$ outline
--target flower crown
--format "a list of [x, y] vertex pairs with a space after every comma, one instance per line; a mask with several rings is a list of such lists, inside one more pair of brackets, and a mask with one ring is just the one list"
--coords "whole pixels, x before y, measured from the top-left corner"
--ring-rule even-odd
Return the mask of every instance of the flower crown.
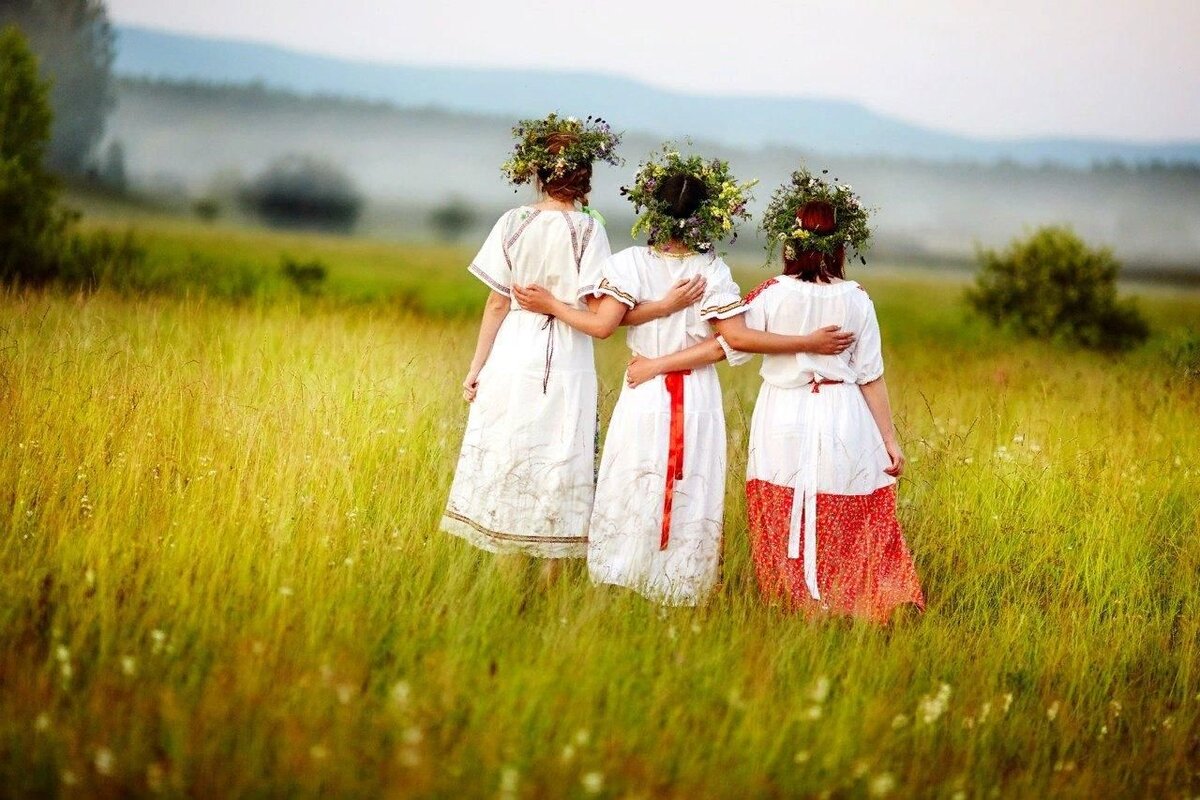
[[[747, 207], [750, 198], [749, 191], [758, 181], [739, 183], [729, 172], [728, 162], [720, 159], [705, 160], [697, 154], [684, 158], [673, 144], [667, 143], [657, 157], [652, 156], [640, 166], [632, 187], [622, 187], [621, 192], [635, 205], [635, 212], [640, 214], [632, 230], [634, 238], [645, 231], [652, 245], [661, 245], [672, 239], [678, 239], [693, 251], [709, 252], [716, 242], [728, 237], [730, 243], [736, 240], [736, 224], [750, 218]], [[686, 175], [701, 180], [707, 189], [706, 198], [694, 214], [684, 220], [676, 219], [667, 213], [668, 204], [657, 198], [655, 193], [662, 181], [674, 175]]]
[[[793, 259], [800, 252], [819, 252], [832, 255], [840, 247], [852, 248], [859, 259], [866, 265], [864, 254], [870, 247], [871, 231], [868, 223], [870, 212], [849, 184], [840, 184], [835, 176], [832, 184], [802, 168], [792, 173], [790, 185], [786, 184], [775, 191], [764, 213], [760, 227], [767, 239], [768, 262], [772, 259], [777, 246], [782, 245], [784, 258]], [[827, 234], [805, 229], [801, 224], [800, 215], [804, 207], [811, 202], [825, 202], [834, 208], [835, 229]], [[824, 176], [829, 170], [822, 170]]]
[[[625, 162], [614, 153], [622, 135], [614, 132], [603, 118], [589, 116], [582, 121], [574, 117], [559, 117], [555, 112], [542, 119], [521, 120], [511, 131], [517, 140], [511, 158], [500, 167], [512, 184], [517, 185], [533, 182], [541, 170], [550, 169], [553, 178], [561, 177], [566, 171], [597, 161], [603, 161], [616, 166]], [[550, 151], [548, 143], [555, 134], [569, 137], [569, 143], [556, 153]]]

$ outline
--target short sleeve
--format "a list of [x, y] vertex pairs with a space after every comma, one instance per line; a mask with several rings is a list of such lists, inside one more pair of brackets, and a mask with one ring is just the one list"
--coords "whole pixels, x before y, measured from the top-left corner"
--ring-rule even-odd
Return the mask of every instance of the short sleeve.
[[604, 260], [600, 270], [600, 279], [593, 293], [596, 296], [609, 295], [631, 308], [643, 300], [641, 288], [635, 264], [632, 258], [625, 253], [619, 253]]
[[[778, 282], [773, 278], [766, 281], [747, 294], [743, 301], [745, 310], [743, 319], [747, 327], [766, 332], [768, 323], [767, 307], [768, 303], [764, 296], [769, 287]], [[739, 351], [732, 348], [721, 335], [717, 339], [725, 353], [728, 363], [733, 366], [739, 366], [751, 360], [755, 354]]]
[[494, 291], [510, 297], [511, 276], [512, 272], [506, 250], [506, 240], [511, 211], [500, 217], [492, 229], [481, 248], [471, 263], [469, 271]]
[[701, 320], [726, 319], [746, 312], [746, 307], [742, 300], [740, 289], [733, 279], [729, 267], [722, 259], [714, 257], [703, 270], [707, 281], [706, 291], [700, 302], [700, 316]]
[[884, 370], [881, 347], [881, 335], [873, 303], [868, 299], [864, 325], [859, 332], [853, 347], [850, 363], [856, 374], [856, 380], [859, 385], [870, 383], [882, 377]]
[[611, 247], [603, 224], [589, 217], [590, 223], [584, 230], [581, 255], [579, 259], [579, 282], [578, 297], [583, 298], [595, 293], [603, 277], [602, 272], [603, 265], [611, 257]]

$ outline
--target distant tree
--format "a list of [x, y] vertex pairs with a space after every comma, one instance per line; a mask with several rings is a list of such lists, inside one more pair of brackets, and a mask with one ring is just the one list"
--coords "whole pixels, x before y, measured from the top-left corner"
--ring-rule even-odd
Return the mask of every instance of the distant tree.
[[0, 31], [0, 121], [0, 281], [41, 284], [58, 277], [65, 264], [70, 218], [57, 207], [58, 189], [55, 179], [45, 171], [43, 164], [52, 121], [47, 83], [39, 79], [36, 61], [21, 31], [11, 25]]
[[1107, 248], [1090, 249], [1072, 230], [1062, 227], [1044, 227], [1026, 239], [1015, 241], [1003, 252], [984, 250], [979, 253], [980, 271], [975, 285], [967, 294], [968, 302], [981, 314], [995, 324], [1008, 327], [1027, 336], [1060, 340], [1085, 347], [1104, 350], [1128, 349], [1145, 341], [1149, 333], [1148, 325], [1132, 300], [1118, 301], [1115, 281], [1121, 265]]
[[198, 218], [207, 223], [213, 223], [221, 213], [221, 206], [219, 201], [212, 197], [203, 197], [193, 202], [192, 207], [193, 212]]
[[352, 229], [361, 211], [363, 200], [352, 180], [337, 167], [327, 162], [307, 156], [289, 155], [272, 162], [253, 182], [242, 190], [241, 197], [244, 204], [270, 224], [285, 227], [308, 227], [345, 232]]
[[432, 210], [429, 217], [430, 223], [440, 238], [449, 241], [456, 241], [477, 221], [477, 215], [473, 207], [460, 199], [454, 198]]
[[39, 59], [42, 77], [53, 80], [49, 98], [55, 121], [47, 155], [47, 164], [53, 170], [74, 174], [81, 174], [90, 163], [96, 147], [103, 137], [107, 116], [116, 102], [111, 68], [114, 58], [114, 35], [102, 0], [0, 0], [0, 27], [13, 23], [24, 32]]
[[104, 155], [97, 167], [96, 176], [100, 183], [110, 189], [124, 193], [128, 188], [128, 183], [125, 160], [124, 148], [121, 142], [113, 140], [105, 150]]

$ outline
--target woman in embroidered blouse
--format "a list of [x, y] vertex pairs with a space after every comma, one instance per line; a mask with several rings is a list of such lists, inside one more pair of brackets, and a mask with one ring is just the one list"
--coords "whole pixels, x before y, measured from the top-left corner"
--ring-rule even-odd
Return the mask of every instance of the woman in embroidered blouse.
[[[706, 599], [719, 578], [726, 457], [724, 416], [716, 370], [709, 366], [672, 374], [638, 387], [623, 387], [606, 435], [589, 532], [588, 565], [593, 582], [623, 585], [666, 605], [694, 605]], [[605, 260], [595, 293], [603, 299], [593, 313], [552, 298], [544, 288], [514, 286], [513, 292], [522, 307], [555, 316], [572, 327], [598, 338], [607, 337], [638, 304], [665, 291], [674, 282], [702, 277], [706, 286], [702, 299], [686, 308], [628, 329], [628, 345], [636, 355], [663, 356], [710, 338], [714, 329], [745, 351], [794, 353], [802, 350], [841, 351], [850, 338], [830, 328], [809, 336], [781, 336], [748, 329], [739, 318], [746, 310], [727, 264], [712, 251], [713, 240], [690, 246], [675, 235], [652, 240], [649, 247], [632, 247]], [[700, 218], [705, 203], [722, 203], [720, 189], [691, 174], [675, 174], [654, 183], [655, 211], [674, 221]]]
[[[854, 345], [839, 355], [766, 355], [762, 364], [763, 385], [752, 417], [746, 488], [752, 551], [760, 590], [766, 599], [806, 613], [833, 612], [886, 623], [899, 605], [908, 604], [924, 609], [924, 598], [910, 552], [896, 516], [895, 482], [904, 470], [904, 457], [895, 433], [883, 370], [879, 327], [871, 299], [858, 283], [844, 279], [844, 246], [839, 244], [828, 253], [806, 250], [802, 240], [785, 246], [785, 274], [765, 282], [747, 296], [745, 320], [751, 327], [784, 334], [832, 323], [858, 335]], [[634, 386], [665, 371], [693, 368], [728, 357], [735, 364], [751, 358], [716, 340], [664, 359], [640, 360], [630, 365], [627, 380]], [[802, 204], [796, 218], [800, 228], [816, 236], [836, 236], [837, 224], [833, 206], [823, 201]]]
[[[546, 558], [583, 557], [586, 553], [587, 529], [593, 502], [596, 456], [597, 388], [591, 338], [546, 316], [522, 311], [512, 299], [510, 287], [516, 283], [540, 282], [553, 295], [583, 309], [580, 297], [591, 297], [610, 249], [604, 227], [594, 216], [579, 209], [590, 191], [593, 157], [610, 155], [616, 137], [604, 126], [590, 127], [552, 115], [544, 120], [520, 123], [517, 156], [506, 167], [515, 183], [536, 182], [542, 198], [537, 203], [512, 209], [499, 218], [468, 270], [491, 289], [484, 310], [476, 350], [463, 386], [463, 396], [471, 405], [456, 471], [441, 528], [491, 552], [519, 552]], [[704, 289], [698, 280], [675, 285], [638, 307], [633, 320], [646, 320], [687, 305]]]

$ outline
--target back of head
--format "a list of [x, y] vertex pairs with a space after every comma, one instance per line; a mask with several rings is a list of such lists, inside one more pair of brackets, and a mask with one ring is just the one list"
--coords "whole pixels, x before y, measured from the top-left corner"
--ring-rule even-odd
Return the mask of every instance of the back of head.
[[[591, 190], [592, 163], [587, 162], [567, 165], [559, 170], [554, 164], [540, 165], [537, 170], [538, 182], [542, 190], [549, 196], [562, 202], [586, 204]], [[553, 155], [557, 156], [579, 141], [577, 134], [566, 132], [555, 132], [546, 137], [546, 149]]]
[[673, 174], [663, 179], [654, 191], [655, 198], [661, 202], [665, 213], [675, 219], [687, 219], [697, 212], [708, 198], [709, 192], [704, 182], [695, 176], [687, 174]]
[[[791, 275], [808, 282], [829, 282], [832, 278], [844, 279], [845, 247], [840, 245], [831, 253], [805, 248], [801, 241], [793, 241], [784, 251], [784, 274]], [[801, 206], [796, 213], [796, 220], [801, 229], [823, 236], [834, 233], [837, 229], [836, 210], [832, 204], [824, 201], [812, 201]]]

